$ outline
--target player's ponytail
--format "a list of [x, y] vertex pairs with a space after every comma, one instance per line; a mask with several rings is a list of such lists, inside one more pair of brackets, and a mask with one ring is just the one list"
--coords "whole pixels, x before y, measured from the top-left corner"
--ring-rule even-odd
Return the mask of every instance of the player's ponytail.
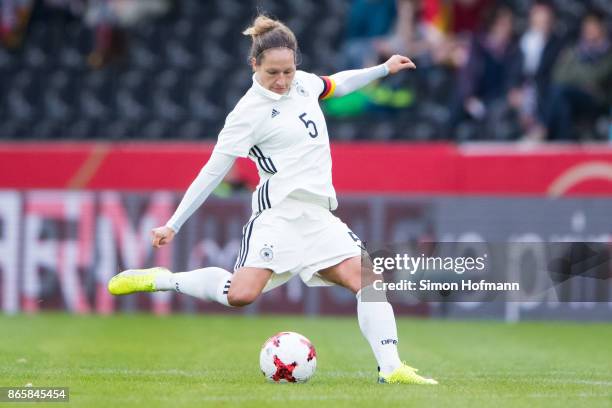
[[252, 25], [242, 32], [252, 38], [252, 44], [250, 54], [250, 58], [255, 58], [257, 64], [260, 64], [265, 51], [272, 48], [287, 48], [293, 50], [297, 55], [297, 41], [295, 36], [289, 28], [281, 22], [270, 18], [264, 15], [257, 16]]

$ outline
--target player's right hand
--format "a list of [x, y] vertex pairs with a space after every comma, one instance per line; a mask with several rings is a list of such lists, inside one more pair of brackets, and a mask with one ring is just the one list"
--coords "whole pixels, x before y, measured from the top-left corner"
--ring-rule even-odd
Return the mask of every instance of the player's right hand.
[[152, 235], [152, 247], [159, 248], [171, 242], [176, 234], [174, 230], [169, 227], [165, 226], [155, 228], [151, 231]]

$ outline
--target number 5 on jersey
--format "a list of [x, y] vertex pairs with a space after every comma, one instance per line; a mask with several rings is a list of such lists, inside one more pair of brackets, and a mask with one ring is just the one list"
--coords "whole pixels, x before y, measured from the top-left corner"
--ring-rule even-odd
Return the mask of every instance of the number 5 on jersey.
[[304, 117], [306, 117], [307, 113], [301, 113], [303, 114], [299, 115], [299, 119], [303, 122], [305, 126], [308, 130], [311, 138], [315, 138], [318, 136], [318, 132], [317, 127], [314, 121], [310, 120], [308, 120]]

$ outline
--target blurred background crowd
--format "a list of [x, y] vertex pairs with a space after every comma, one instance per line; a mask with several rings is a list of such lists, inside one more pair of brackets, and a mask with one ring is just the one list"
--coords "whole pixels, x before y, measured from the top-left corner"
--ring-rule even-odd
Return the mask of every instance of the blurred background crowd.
[[300, 68], [321, 75], [378, 64], [394, 53], [409, 55], [419, 69], [384, 79], [350, 95], [324, 102], [332, 140], [513, 141], [594, 141], [612, 138], [612, 49], [611, 44], [612, 0], [275, 0], [253, 1], [225, 0], [0, 0], [0, 139], [95, 139], [110, 140], [215, 139], [227, 114], [250, 85], [251, 77], [247, 60], [249, 41], [240, 34], [259, 10], [286, 22], [300, 40]]

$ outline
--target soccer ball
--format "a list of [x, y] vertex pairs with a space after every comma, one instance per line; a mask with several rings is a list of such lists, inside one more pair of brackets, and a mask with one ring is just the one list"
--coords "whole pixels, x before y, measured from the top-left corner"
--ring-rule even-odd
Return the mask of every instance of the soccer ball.
[[300, 334], [293, 332], [280, 332], [267, 340], [262, 347], [260, 355], [260, 367], [264, 376], [269, 381], [279, 383], [302, 383], [307, 381], [315, 372], [317, 359], [315, 349], [311, 342], [305, 337]]

